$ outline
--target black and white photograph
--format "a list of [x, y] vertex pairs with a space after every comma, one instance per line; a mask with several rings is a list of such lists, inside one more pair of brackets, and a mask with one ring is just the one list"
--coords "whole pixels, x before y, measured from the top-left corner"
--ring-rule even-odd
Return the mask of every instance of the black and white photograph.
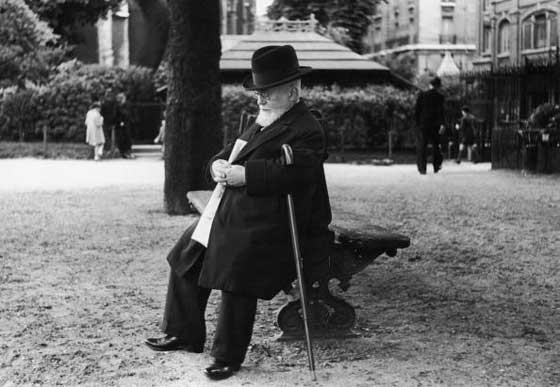
[[560, 0], [0, 0], [0, 386], [262, 387], [558, 387], [560, 381]]

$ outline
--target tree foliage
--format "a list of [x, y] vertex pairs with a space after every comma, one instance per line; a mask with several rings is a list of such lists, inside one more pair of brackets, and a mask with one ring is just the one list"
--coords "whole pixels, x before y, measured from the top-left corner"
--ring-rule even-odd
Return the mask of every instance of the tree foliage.
[[417, 61], [416, 56], [412, 53], [409, 52], [405, 53], [394, 53], [383, 58], [379, 60], [380, 63], [388, 67], [391, 71], [405, 79], [413, 83], [416, 81], [416, 73]]
[[76, 43], [73, 33], [73, 27], [76, 25], [93, 24], [100, 18], [105, 16], [110, 9], [117, 9], [122, 0], [28, 0], [24, 0], [27, 4], [42, 20], [46, 21], [56, 34], [59, 34], [67, 43]]
[[15, 84], [23, 85], [25, 80], [38, 81], [47, 77], [49, 69], [57, 59], [63, 55], [61, 51], [49, 47], [56, 42], [57, 37], [46, 23], [40, 20], [34, 12], [27, 6], [23, 0], [1, 0], [0, 6], [0, 87]]
[[360, 53], [364, 50], [362, 39], [365, 34], [371, 22], [370, 18], [374, 13], [376, 5], [382, 0], [326, 0], [322, 1], [306, 0], [275, 0], [267, 11], [267, 16], [272, 19], [278, 19], [282, 17], [292, 20], [300, 19], [298, 20], [308, 19], [313, 13], [321, 28], [319, 32], [329, 36], [338, 42], [346, 45], [353, 50]]

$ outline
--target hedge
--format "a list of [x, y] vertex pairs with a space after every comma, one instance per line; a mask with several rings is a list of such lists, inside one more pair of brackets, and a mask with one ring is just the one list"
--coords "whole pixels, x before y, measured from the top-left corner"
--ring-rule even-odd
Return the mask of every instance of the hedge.
[[[34, 91], [23, 91], [4, 98], [0, 112], [0, 139], [19, 140], [16, 122], [1, 121], [6, 114], [15, 101], [24, 99], [31, 102], [25, 105], [28, 112], [23, 117], [34, 117], [36, 129], [24, 139], [31, 139], [41, 134], [41, 128], [47, 125], [50, 141], [82, 142], [85, 136], [84, 117], [93, 95], [101, 96], [110, 103], [105, 105], [103, 111], [106, 123], [110, 125], [112, 120], [110, 108], [115, 94], [120, 91], [125, 91], [131, 101], [139, 107], [133, 115], [134, 140], [154, 137], [159, 125], [159, 106], [156, 102], [152, 75], [147, 69], [133, 68], [128, 69], [110, 68], [93, 65], [62, 72], [43, 89]], [[393, 131], [393, 143], [395, 147], [410, 147], [414, 146], [413, 124], [414, 104], [416, 93], [387, 86], [368, 86], [363, 88], [315, 87], [304, 90], [305, 100], [309, 107], [321, 113], [330, 148], [339, 150], [350, 149], [363, 150], [386, 145], [389, 130]], [[256, 115], [258, 109], [254, 95], [239, 86], [225, 85], [223, 89], [222, 106], [225, 140], [232, 140], [238, 135], [240, 117], [243, 111]]]
[[[160, 107], [157, 101], [151, 70], [134, 66], [126, 69], [96, 65], [81, 65], [77, 63], [71, 63], [60, 69], [58, 73], [44, 87], [5, 92], [3, 97], [0, 93], [0, 138], [4, 140], [31, 140], [40, 138], [43, 126], [47, 128], [49, 141], [79, 142], [85, 141], [85, 129], [84, 120], [88, 109], [94, 98], [101, 98], [104, 102], [103, 108], [107, 127], [111, 125], [117, 94], [122, 91], [126, 94], [132, 107], [131, 112], [132, 127], [136, 130], [135, 136], [147, 132], [151, 135], [157, 131], [160, 121]], [[30, 116], [33, 124], [29, 125]]]
[[[327, 134], [329, 147], [340, 150], [347, 149], [367, 149], [385, 145], [388, 137], [387, 133], [390, 128], [394, 132], [393, 143], [396, 147], [412, 147], [414, 143], [413, 127], [414, 105], [416, 93], [399, 89], [389, 86], [368, 86], [364, 88], [313, 87], [303, 91], [305, 101], [310, 108], [318, 111], [322, 116], [322, 122]], [[254, 115], [258, 110], [254, 96], [239, 86], [224, 86], [222, 111], [226, 140], [231, 140], [237, 135], [240, 115], [244, 111]]]

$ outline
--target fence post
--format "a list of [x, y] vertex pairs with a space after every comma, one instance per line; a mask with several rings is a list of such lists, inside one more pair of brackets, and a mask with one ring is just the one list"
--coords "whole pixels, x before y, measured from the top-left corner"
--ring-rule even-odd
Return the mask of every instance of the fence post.
[[44, 125], [42, 129], [43, 129], [43, 150], [46, 156], [47, 148], [47, 125]]
[[388, 158], [391, 159], [392, 157], [392, 130], [390, 130], [388, 134]]
[[111, 126], [111, 146], [110, 151], [111, 157], [114, 157], [115, 147], [115, 143], [116, 139], [115, 134], [115, 130], [114, 126], [115, 125]]

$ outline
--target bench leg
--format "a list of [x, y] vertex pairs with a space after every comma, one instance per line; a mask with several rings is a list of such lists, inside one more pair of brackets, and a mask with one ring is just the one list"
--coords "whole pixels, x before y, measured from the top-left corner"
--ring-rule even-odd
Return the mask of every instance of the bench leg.
[[[328, 280], [323, 283], [321, 283], [318, 288], [310, 289], [309, 293], [310, 297], [310, 327], [311, 335], [316, 338], [329, 338], [354, 337], [357, 335], [351, 331], [355, 323], [356, 316], [354, 308], [343, 299], [333, 296], [328, 289]], [[277, 339], [280, 341], [299, 340], [304, 338], [304, 329], [300, 301], [296, 300], [288, 303], [283, 306], [278, 313], [277, 318], [278, 325], [282, 331], [282, 335]]]

